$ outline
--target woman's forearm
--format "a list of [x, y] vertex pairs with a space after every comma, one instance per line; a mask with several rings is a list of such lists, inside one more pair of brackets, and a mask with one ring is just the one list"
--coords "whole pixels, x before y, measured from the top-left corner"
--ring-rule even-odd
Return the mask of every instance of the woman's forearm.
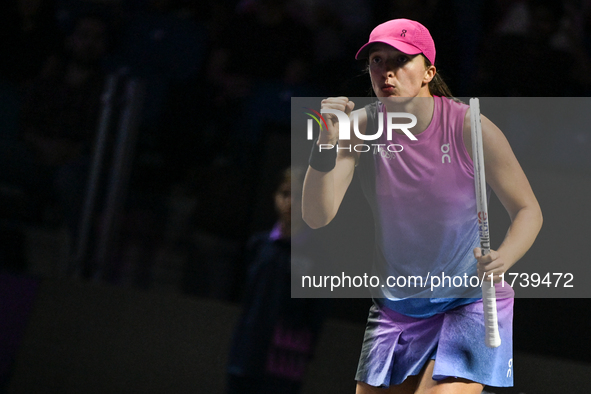
[[507, 268], [513, 266], [530, 248], [533, 244], [541, 228], [543, 220], [542, 214], [538, 205], [529, 207], [525, 207], [519, 210], [514, 217], [510, 226], [502, 243], [498, 249], [498, 251], [507, 263]]

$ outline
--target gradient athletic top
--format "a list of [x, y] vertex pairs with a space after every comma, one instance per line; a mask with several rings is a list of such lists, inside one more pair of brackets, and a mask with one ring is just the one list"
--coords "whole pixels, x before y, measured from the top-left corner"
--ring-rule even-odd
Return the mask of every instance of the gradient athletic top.
[[[405, 134], [392, 133], [392, 139], [388, 142], [385, 128], [377, 143], [385, 145], [380, 149], [373, 149], [361, 155], [358, 167], [362, 188], [372, 210], [375, 224], [375, 242], [372, 274], [379, 276], [383, 285], [389, 277], [400, 278], [392, 287], [384, 286], [373, 289], [374, 302], [405, 315], [415, 317], [428, 317], [481, 298], [481, 289], [475, 280], [475, 287], [470, 287], [470, 278], [477, 275], [473, 249], [479, 245], [474, 185], [473, 164], [463, 142], [463, 122], [469, 105], [435, 96], [433, 118], [426, 130], [416, 136], [416, 141], [410, 140]], [[384, 117], [383, 125], [387, 125], [385, 108], [380, 101], [365, 107], [368, 115], [367, 134], [373, 134], [379, 125], [378, 115]], [[445, 283], [431, 291], [432, 287], [443, 279]]]

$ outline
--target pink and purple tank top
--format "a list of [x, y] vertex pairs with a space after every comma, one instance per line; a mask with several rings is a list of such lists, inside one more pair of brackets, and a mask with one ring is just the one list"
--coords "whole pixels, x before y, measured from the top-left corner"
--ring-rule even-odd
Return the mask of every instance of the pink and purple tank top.
[[[378, 287], [373, 295], [375, 302], [405, 315], [416, 317], [427, 317], [476, 300], [482, 296], [480, 287], [464, 286], [466, 279], [477, 275], [473, 249], [479, 245], [476, 215], [476, 202], [474, 188], [473, 163], [463, 142], [463, 124], [468, 105], [447, 98], [434, 97], [434, 111], [432, 120], [426, 130], [416, 136], [415, 142], [403, 134], [392, 133], [392, 138], [389, 142], [385, 131], [376, 143], [387, 145], [397, 144], [391, 151], [402, 151], [393, 153], [384, 148], [362, 153], [358, 167], [363, 191], [369, 202], [375, 222], [375, 241], [373, 265], [373, 275], [379, 276], [383, 285], [388, 277], [406, 277], [408, 284], [404, 287]], [[366, 107], [368, 118], [368, 133], [374, 133], [378, 124], [377, 116], [386, 116], [385, 108], [380, 101]], [[444, 286], [431, 293], [431, 282], [434, 276], [462, 277], [462, 287]], [[411, 284], [410, 277], [415, 277], [415, 288]], [[424, 281], [421, 287], [417, 277]], [[460, 284], [458, 278], [454, 284]]]

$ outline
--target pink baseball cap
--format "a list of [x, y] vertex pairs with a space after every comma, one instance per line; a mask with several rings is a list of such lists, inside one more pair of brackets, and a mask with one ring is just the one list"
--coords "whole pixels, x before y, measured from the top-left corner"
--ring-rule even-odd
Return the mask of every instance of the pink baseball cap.
[[436, 52], [434, 42], [427, 28], [418, 22], [406, 19], [394, 19], [381, 24], [374, 28], [370, 35], [368, 42], [360, 48], [355, 57], [357, 59], [361, 59], [369, 57], [369, 46], [374, 43], [382, 43], [387, 44], [406, 54], [413, 55], [421, 53], [434, 65]]

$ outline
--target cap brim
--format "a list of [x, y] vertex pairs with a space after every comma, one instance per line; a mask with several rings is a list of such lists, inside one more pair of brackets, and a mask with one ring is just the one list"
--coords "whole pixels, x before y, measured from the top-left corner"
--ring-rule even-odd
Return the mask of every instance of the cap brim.
[[406, 54], [411, 55], [415, 55], [423, 52], [416, 47], [405, 42], [394, 40], [375, 40], [367, 43], [360, 48], [355, 57], [355, 59], [363, 59], [369, 57], [369, 47], [373, 44], [377, 43], [381, 43], [386, 44]]

